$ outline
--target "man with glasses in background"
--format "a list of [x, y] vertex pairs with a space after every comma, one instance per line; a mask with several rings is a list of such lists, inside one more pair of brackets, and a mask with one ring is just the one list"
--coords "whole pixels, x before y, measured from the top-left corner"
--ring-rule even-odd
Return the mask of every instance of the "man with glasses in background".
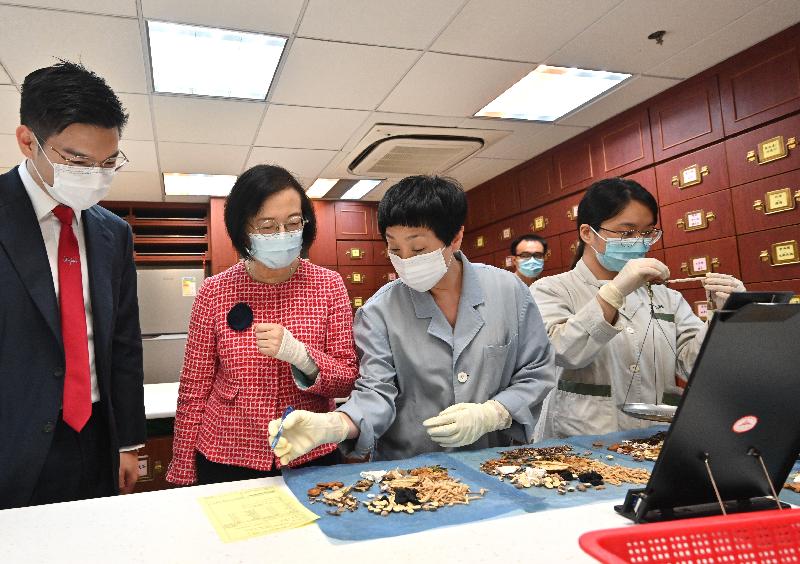
[[526, 286], [530, 286], [543, 270], [545, 258], [548, 250], [548, 242], [543, 238], [534, 234], [526, 234], [514, 240], [511, 245], [510, 250], [515, 268], [515, 273], [523, 282]]
[[142, 353], [131, 229], [126, 222], [96, 204], [107, 195], [116, 172], [128, 161], [119, 147], [119, 138], [128, 117], [116, 95], [102, 78], [78, 64], [64, 61], [28, 74], [21, 86], [20, 124], [15, 135], [24, 159], [19, 166], [0, 176], [0, 406], [0, 509], [83, 499], [132, 492], [138, 476], [137, 449], [145, 440]]

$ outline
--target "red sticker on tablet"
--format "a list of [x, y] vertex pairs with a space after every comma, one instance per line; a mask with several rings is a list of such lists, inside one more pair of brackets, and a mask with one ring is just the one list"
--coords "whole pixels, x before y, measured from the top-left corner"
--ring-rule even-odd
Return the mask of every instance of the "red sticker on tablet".
[[747, 432], [751, 430], [756, 426], [758, 422], [758, 418], [752, 415], [748, 415], [743, 417], [739, 419], [733, 424], [732, 429], [735, 433], [743, 433]]

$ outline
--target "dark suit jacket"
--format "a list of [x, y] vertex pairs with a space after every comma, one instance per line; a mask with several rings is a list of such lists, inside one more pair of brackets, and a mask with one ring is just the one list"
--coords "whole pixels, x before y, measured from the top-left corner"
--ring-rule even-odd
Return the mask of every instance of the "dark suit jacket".
[[[49, 450], [62, 401], [65, 363], [59, 309], [43, 238], [32, 204], [15, 167], [0, 177], [0, 509], [23, 506], [28, 503]], [[118, 484], [119, 447], [143, 443], [145, 439], [142, 352], [131, 229], [126, 222], [99, 206], [94, 206], [81, 214], [84, 228], [93, 315], [95, 358], [101, 405], [109, 428], [112, 484]]]

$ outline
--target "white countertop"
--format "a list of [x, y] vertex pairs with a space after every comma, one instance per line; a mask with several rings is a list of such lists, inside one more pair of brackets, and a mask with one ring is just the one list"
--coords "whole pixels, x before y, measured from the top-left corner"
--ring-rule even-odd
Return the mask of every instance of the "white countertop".
[[144, 385], [144, 396], [146, 419], [174, 418], [176, 410], [179, 383], [168, 383], [148, 384]]
[[18, 564], [50, 562], [91, 564], [96, 563], [205, 563], [260, 562], [295, 564], [310, 562], [443, 563], [450, 562], [506, 564], [540, 562], [594, 562], [578, 545], [578, 536], [587, 531], [627, 525], [631, 522], [615, 514], [611, 503], [604, 502], [577, 507], [504, 517], [372, 541], [347, 542], [328, 539], [315, 524], [284, 532], [227, 544], [221, 542], [197, 501], [199, 497], [263, 486], [285, 487], [281, 477], [175, 489], [75, 502], [0, 511], [0, 561]]

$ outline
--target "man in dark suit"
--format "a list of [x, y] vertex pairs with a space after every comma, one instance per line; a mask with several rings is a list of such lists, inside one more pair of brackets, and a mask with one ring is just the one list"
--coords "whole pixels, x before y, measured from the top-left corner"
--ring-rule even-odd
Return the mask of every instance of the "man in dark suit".
[[137, 450], [145, 440], [142, 355], [131, 228], [125, 222], [96, 204], [107, 194], [114, 174], [127, 160], [117, 145], [127, 117], [117, 97], [103, 79], [79, 65], [63, 62], [28, 74], [21, 87], [21, 124], [15, 132], [24, 160], [19, 166], [0, 176], [0, 434], [0, 509], [89, 498], [131, 492], [137, 479]]

